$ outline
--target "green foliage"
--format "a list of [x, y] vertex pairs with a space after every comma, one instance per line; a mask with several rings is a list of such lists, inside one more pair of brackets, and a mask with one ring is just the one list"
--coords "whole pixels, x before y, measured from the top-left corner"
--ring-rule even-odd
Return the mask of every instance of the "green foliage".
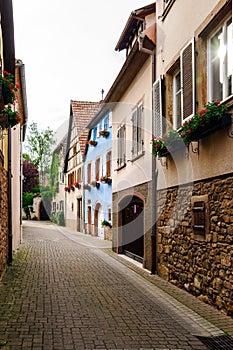
[[197, 113], [191, 118], [185, 122], [184, 122], [182, 126], [178, 131], [184, 142], [184, 143], [188, 145], [191, 141], [196, 140], [198, 139], [198, 135], [202, 132], [201, 131], [220, 120], [227, 111], [227, 107], [223, 104], [222, 104], [218, 101], [214, 102], [210, 102], [206, 104], [204, 109], [203, 109]]
[[101, 224], [102, 227], [106, 226], [111, 228], [112, 226], [107, 220], [103, 220]]
[[25, 207], [33, 205], [33, 199], [35, 195], [34, 193], [28, 192], [24, 192], [23, 195], [23, 207]]
[[59, 177], [59, 157], [57, 153], [53, 153], [52, 162], [50, 170], [50, 185], [53, 198], [55, 196], [57, 187], [59, 182], [58, 183]]
[[38, 128], [37, 123], [33, 122], [28, 129], [29, 134], [27, 137], [25, 148], [28, 150], [30, 159], [34, 165], [38, 167], [40, 171], [40, 175], [43, 176], [46, 172], [48, 173], [50, 168], [52, 149], [53, 144], [55, 143], [54, 138], [53, 131], [49, 127], [45, 130], [40, 131]]
[[55, 214], [51, 214], [50, 217], [51, 221], [52, 221], [60, 226], [65, 226], [64, 212], [62, 211], [63, 212], [59, 212]]

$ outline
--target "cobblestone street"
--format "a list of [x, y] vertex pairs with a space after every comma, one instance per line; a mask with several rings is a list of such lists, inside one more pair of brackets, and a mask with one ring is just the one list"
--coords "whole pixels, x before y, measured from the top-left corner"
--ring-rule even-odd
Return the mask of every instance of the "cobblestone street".
[[[141, 275], [125, 264], [111, 253], [111, 243], [98, 238], [72, 232], [49, 223], [33, 222], [24, 222], [23, 235], [24, 242], [16, 253], [13, 264], [7, 271], [0, 285], [0, 349], [24, 350], [95, 349], [153, 349], [164, 350], [170, 349], [195, 350], [208, 349], [196, 336], [203, 337], [220, 336], [226, 333], [226, 326], [230, 335], [233, 330], [233, 323], [231, 319], [213, 310], [212, 314], [221, 323], [222, 327], [209, 321], [196, 313], [150, 281], [153, 277], [146, 271]], [[206, 305], [206, 314], [210, 314], [211, 308]], [[159, 278], [155, 276], [155, 281], [159, 283]], [[161, 282], [165, 289], [166, 283]]]

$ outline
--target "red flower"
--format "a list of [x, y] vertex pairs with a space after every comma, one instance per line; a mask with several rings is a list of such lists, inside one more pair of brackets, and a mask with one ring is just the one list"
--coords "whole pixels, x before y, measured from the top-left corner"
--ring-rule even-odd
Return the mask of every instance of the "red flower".
[[156, 144], [155, 146], [157, 149], [160, 148], [159, 144]]
[[8, 86], [11, 90], [13, 87], [13, 85], [9, 83]]
[[200, 111], [200, 115], [201, 117], [206, 113], [207, 109], [203, 109]]
[[193, 131], [190, 129], [188, 129], [187, 132], [190, 133]]
[[181, 137], [184, 138], [185, 136], [184, 132], [182, 135], [181, 133]]
[[4, 76], [8, 76], [9, 73], [6, 71], [4, 71]]
[[220, 103], [220, 101], [218, 99], [216, 102], [215, 100], [215, 105], [219, 105]]
[[185, 123], [187, 122], [183, 123], [184, 128], [187, 124]]
[[20, 88], [19, 84], [16, 84], [16, 88], [19, 89]]

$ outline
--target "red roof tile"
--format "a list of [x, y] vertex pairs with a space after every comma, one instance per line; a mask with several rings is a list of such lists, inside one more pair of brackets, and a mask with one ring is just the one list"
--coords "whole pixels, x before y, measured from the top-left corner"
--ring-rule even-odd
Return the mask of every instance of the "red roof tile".
[[98, 102], [78, 101], [71, 101], [72, 115], [73, 113], [74, 121], [75, 122], [78, 132], [78, 136], [80, 144], [80, 149], [83, 157], [83, 155], [84, 155], [87, 143], [89, 130], [86, 127], [87, 125], [90, 121], [98, 112], [102, 105]]

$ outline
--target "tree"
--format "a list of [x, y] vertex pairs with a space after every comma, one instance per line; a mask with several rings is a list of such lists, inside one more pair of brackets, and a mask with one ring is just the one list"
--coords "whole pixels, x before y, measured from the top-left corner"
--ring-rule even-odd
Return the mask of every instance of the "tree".
[[47, 129], [40, 131], [38, 127], [37, 123], [33, 122], [28, 129], [29, 134], [26, 140], [26, 148], [29, 152], [29, 156], [33, 164], [39, 169], [40, 175], [42, 178], [42, 183], [47, 172], [48, 175], [49, 171], [51, 162], [52, 148], [55, 142], [53, 132], [49, 127]]
[[23, 192], [32, 192], [32, 191], [35, 187], [39, 185], [39, 172], [36, 166], [31, 162], [27, 160], [24, 160], [23, 163]]

